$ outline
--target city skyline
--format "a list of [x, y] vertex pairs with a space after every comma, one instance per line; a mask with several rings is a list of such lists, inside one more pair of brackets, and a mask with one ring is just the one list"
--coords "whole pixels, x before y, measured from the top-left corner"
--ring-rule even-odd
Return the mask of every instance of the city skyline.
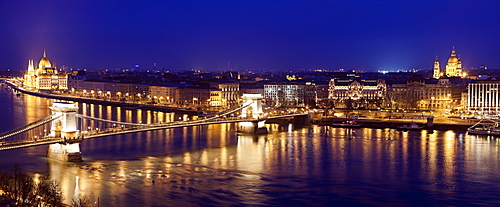
[[270, 2], [233, 2], [229, 1], [209, 2], [204, 1], [143, 3], [139, 2], [97, 2], [91, 1], [79, 2], [49, 1], [32, 3], [1, 1], [0, 6], [0, 21], [5, 30], [0, 36], [4, 48], [0, 53], [3, 57], [2, 68], [25, 69], [29, 59], [39, 60], [44, 49], [48, 50], [47, 55], [58, 67], [65, 65], [75, 69], [100, 69], [133, 68], [137, 63], [142, 68], [152, 68], [155, 63], [157, 68], [175, 69], [226, 70], [228, 60], [233, 70], [260, 70], [337, 69], [341, 68], [371, 71], [386, 70], [432, 69], [436, 54], [442, 62], [447, 59], [454, 45], [466, 69], [478, 67], [483, 64], [489, 68], [500, 68], [500, 63], [496, 57], [499, 53], [497, 34], [500, 30], [498, 23], [500, 16], [494, 12], [500, 3], [495, 1], [470, 2], [466, 1], [423, 1], [408, 3], [396, 1], [373, 2], [369, 1], [348, 2], [328, 1], [308, 2], [304, 1]]

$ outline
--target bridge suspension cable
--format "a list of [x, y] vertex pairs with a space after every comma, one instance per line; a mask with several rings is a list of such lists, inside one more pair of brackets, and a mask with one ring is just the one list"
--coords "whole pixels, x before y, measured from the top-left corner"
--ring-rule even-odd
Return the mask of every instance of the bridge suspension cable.
[[52, 121], [62, 116], [63, 115], [56, 116], [50, 115], [31, 123], [24, 126], [19, 127], [15, 129], [0, 134], [0, 140], [2, 140], [16, 135], [37, 127]]
[[230, 114], [237, 111], [247, 107], [251, 105], [251, 103], [247, 104], [242, 103], [240, 104], [239, 104], [233, 107], [217, 113], [212, 116], [210, 116], [210, 118], [212, 117], [216, 117], [216, 119], [219, 115], [219, 117], [222, 116], [229, 114]]
[[[121, 125], [136, 126], [165, 126], [175, 124], [179, 124], [175, 122], [174, 122], [158, 124], [151, 124], [135, 123], [125, 122], [115, 121], [99, 118], [89, 116], [80, 114], [75, 115], [80, 118], [103, 122], [108, 123]], [[224, 113], [218, 113], [204, 119], [197, 120], [189, 122], [190, 123], [195, 123], [204, 122], [209, 120], [218, 118], [242, 109], [249, 106], [251, 104], [242, 105], [244, 104], [238, 104], [237, 107], [233, 107], [229, 109], [224, 111]]]
[[141, 126], [145, 126], [148, 124], [136, 123], [122, 122], [109, 120], [100, 118], [93, 117], [80, 114], [76, 114], [77, 117], [82, 118], [83, 118], [96, 121], [100, 121], [108, 123], [124, 125]]
[[223, 114], [234, 109], [242, 107], [244, 103], [239, 103], [241, 104], [238, 104], [232, 107], [222, 111], [216, 113], [213, 115], [218, 115]]

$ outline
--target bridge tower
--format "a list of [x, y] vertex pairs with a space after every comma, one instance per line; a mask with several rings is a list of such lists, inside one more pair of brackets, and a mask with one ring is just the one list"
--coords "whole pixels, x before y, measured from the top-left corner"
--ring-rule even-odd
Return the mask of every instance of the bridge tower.
[[77, 119], [76, 115], [78, 108], [74, 103], [60, 102], [54, 102], [50, 108], [54, 117], [60, 117], [52, 121], [50, 136], [56, 138], [60, 138], [64, 140], [63, 142], [49, 145], [47, 157], [69, 162], [77, 162], [82, 161], [79, 139], [79, 132], [77, 128]]
[[238, 127], [240, 132], [255, 134], [263, 134], [267, 133], [267, 128], [265, 128], [264, 123], [265, 121], [258, 120], [263, 117], [262, 100], [263, 98], [261, 94], [243, 94], [242, 98], [243, 102], [243, 106], [248, 106], [243, 108], [241, 114], [241, 118], [257, 119], [255, 121], [245, 122], [240, 122]]

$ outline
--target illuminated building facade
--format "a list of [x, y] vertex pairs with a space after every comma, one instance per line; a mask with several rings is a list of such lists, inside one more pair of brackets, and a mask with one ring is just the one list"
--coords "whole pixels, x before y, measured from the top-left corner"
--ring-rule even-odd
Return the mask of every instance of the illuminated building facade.
[[457, 56], [455, 48], [453, 48], [452, 51], [445, 68], [445, 73], [441, 70], [437, 56], [436, 55], [436, 59], [434, 63], [433, 72], [433, 78], [438, 79], [444, 76], [445, 75], [448, 77], [464, 77], [467, 75], [466, 74], [463, 70], [462, 61], [461, 63], [460, 57]]
[[[143, 100], [148, 98], [152, 99], [150, 86], [141, 84], [127, 83], [104, 82], [102, 81], [91, 81], [80, 78], [71, 75], [68, 79], [68, 89], [69, 93], [84, 97], [95, 98], [114, 99], [112, 100], [128, 101]], [[156, 91], [157, 94], [162, 93], [157, 90]]]
[[483, 114], [500, 114], [500, 96], [499, 92], [500, 88], [500, 81], [496, 80], [489, 80], [487, 81], [479, 81], [475, 83], [471, 83], [468, 85], [467, 108], [468, 112], [472, 113]]
[[385, 101], [387, 87], [384, 80], [366, 80], [358, 78], [354, 79], [342, 80], [335, 79], [331, 79], [329, 85], [329, 98], [333, 103], [334, 108], [352, 108], [356, 109], [359, 108], [370, 109], [368, 108], [374, 109], [382, 107]]
[[400, 83], [398, 84], [394, 83], [389, 87], [388, 96], [388, 101], [393, 109], [421, 109], [425, 110], [444, 109], [453, 109], [460, 106], [462, 93], [466, 88], [466, 83], [463, 79], [459, 78], [425, 79], [421, 77], [415, 77], [410, 79], [405, 83]]
[[68, 74], [59, 73], [55, 67], [53, 67], [51, 63], [47, 57], [44, 50], [43, 58], [39, 62], [38, 67], [35, 67], [33, 59], [28, 61], [28, 69], [24, 76], [24, 80], [23, 85], [27, 88], [39, 90], [68, 90], [67, 84]]
[[175, 86], [156, 85], [152, 85], [151, 87], [150, 85], [150, 96], [153, 100], [153, 102], [158, 103], [168, 103], [166, 104], [174, 103], [176, 94], [177, 87]]
[[207, 106], [218, 107], [223, 106], [222, 99], [222, 90], [213, 87], [205, 86], [186, 86], [184, 87], [179, 87], [177, 90], [176, 103], [180, 105], [190, 105], [204, 107], [202, 106]]
[[[220, 98], [215, 98], [219, 96], [214, 94], [213, 95], [210, 101], [212, 106], [233, 106], [239, 104], [239, 100], [241, 96], [240, 92], [239, 83], [231, 82], [224, 82], [216, 83], [216, 82], [209, 85], [213, 88], [215, 88], [220, 90]], [[217, 101], [221, 101], [218, 104]], [[213, 93], [216, 91], [212, 92]]]
[[326, 93], [324, 93], [325, 86], [318, 84], [310, 82], [279, 82], [275, 83], [268, 83], [264, 84], [264, 98], [267, 106], [282, 107], [315, 107], [327, 98]]

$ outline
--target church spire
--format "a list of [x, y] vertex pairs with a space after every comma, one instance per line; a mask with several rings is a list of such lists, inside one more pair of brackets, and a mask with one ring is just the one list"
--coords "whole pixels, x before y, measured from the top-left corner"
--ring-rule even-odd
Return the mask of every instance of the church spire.
[[433, 78], [438, 79], [441, 77], [441, 71], [438, 59], [438, 57], [436, 54], [436, 58], [434, 63], [433, 72]]
[[43, 57], [46, 58], [46, 49], [44, 47]]

